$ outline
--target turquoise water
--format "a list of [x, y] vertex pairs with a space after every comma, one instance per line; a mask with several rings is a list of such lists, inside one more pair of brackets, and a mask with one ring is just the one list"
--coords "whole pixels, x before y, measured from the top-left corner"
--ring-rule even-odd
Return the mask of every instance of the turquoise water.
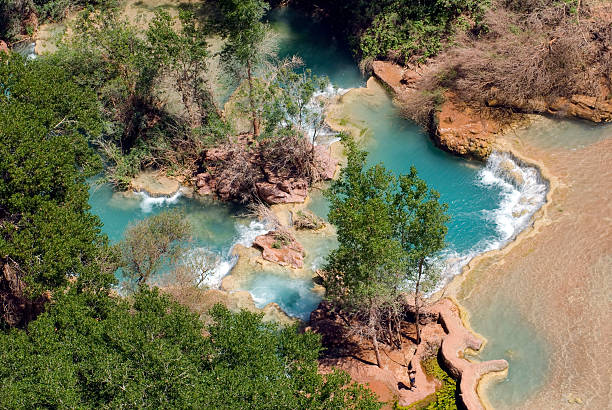
[[[402, 119], [388, 96], [384, 93], [368, 98], [360, 98], [350, 105], [350, 116], [364, 128], [368, 129], [365, 146], [370, 153], [369, 163], [383, 162], [388, 168], [397, 173], [406, 172], [415, 164], [421, 177], [441, 193], [443, 201], [449, 203], [452, 220], [449, 227], [447, 256], [452, 258], [458, 267], [476, 253], [496, 246], [513, 235], [519, 225], [509, 214], [513, 212], [512, 204], [519, 201], [519, 189], [506, 181], [492, 169], [454, 157], [435, 148], [427, 136], [412, 122]], [[103, 229], [113, 242], [119, 240], [128, 225], [168, 207], [183, 209], [194, 224], [196, 246], [209, 248], [219, 254], [223, 264], [215, 274], [214, 284], [231, 269], [232, 263], [229, 253], [234, 243], [250, 244], [256, 235], [265, 232], [262, 225], [238, 216], [240, 208], [210, 200], [197, 200], [180, 197], [165, 201], [139, 197], [126, 198], [121, 194], [114, 194], [109, 186], [104, 185], [91, 191], [92, 211], [99, 215], [104, 225]], [[270, 13], [272, 25], [279, 34], [279, 49], [282, 57], [299, 54], [315, 73], [328, 75], [334, 85], [345, 88], [362, 86], [365, 82], [345, 46], [330, 38], [331, 33], [322, 26], [288, 9], [282, 9]], [[292, 285], [293, 279], [265, 274], [257, 274], [249, 286], [252, 293], [261, 295], [260, 300], [277, 302], [295, 316], [306, 317], [319, 297], [310, 291], [310, 282]], [[320, 267], [333, 242], [328, 238], [306, 238], [307, 267]], [[309, 207], [319, 216], [326, 216], [329, 206], [319, 191], [315, 191]]]
[[[369, 153], [369, 165], [381, 162], [396, 174], [408, 172], [412, 165], [416, 166], [420, 176], [433, 188], [440, 192], [442, 201], [448, 203], [451, 217], [447, 239], [448, 245], [445, 255], [463, 263], [476, 254], [497, 247], [514, 236], [522, 228], [523, 220], [513, 220], [507, 213], [517, 212], [510, 202], [516, 199], [517, 190], [506, 183], [496, 170], [486, 170], [483, 164], [464, 160], [448, 154], [436, 148], [426, 134], [414, 122], [403, 119], [389, 96], [384, 93], [375, 93], [371, 96], [363, 96], [347, 104], [351, 123], [368, 130], [364, 146]], [[273, 28], [280, 32], [279, 45], [280, 58], [298, 54], [315, 74], [328, 76], [334, 86], [345, 88], [362, 87], [365, 82], [345, 45], [334, 39], [326, 27], [288, 8], [283, 8], [272, 12], [270, 16]], [[325, 199], [317, 192], [308, 208], [320, 216], [326, 216], [328, 209]]]
[[311, 69], [314, 74], [328, 77], [334, 86], [342, 88], [352, 88], [361, 86], [365, 83], [347, 45], [336, 38], [331, 30], [324, 25], [316, 22], [309, 17], [296, 12], [289, 8], [285, 7], [270, 11], [269, 17], [272, 28], [278, 34], [278, 53], [280, 58], [285, 58], [296, 55], [302, 58], [306, 68]]
[[313, 284], [310, 279], [291, 278], [287, 276], [269, 272], [263, 272], [252, 276], [250, 280], [245, 284], [244, 288], [250, 291], [257, 307], [262, 308], [271, 302], [277, 303], [287, 314], [304, 320], [308, 320], [310, 314], [318, 305], [321, 300], [320, 296], [312, 291]]
[[550, 354], [546, 342], [521, 314], [513, 303], [499, 295], [496, 299], [488, 304], [479, 304], [479, 309], [473, 311], [470, 317], [470, 323], [477, 324], [476, 331], [487, 336], [487, 343], [481, 353], [477, 356], [477, 360], [483, 360], [505, 359], [509, 362], [508, 374], [506, 378], [488, 388], [488, 397], [492, 405], [496, 408], [512, 409], [527, 399], [530, 394], [542, 388], [549, 370], [549, 360]]
[[93, 185], [90, 189], [90, 204], [93, 212], [100, 217], [104, 225], [103, 232], [107, 234], [111, 242], [119, 241], [128, 226], [160, 212], [165, 209], [179, 209], [184, 212], [194, 227], [194, 239], [207, 245], [212, 250], [219, 252], [227, 251], [239, 235], [239, 227], [248, 225], [247, 219], [236, 217], [240, 212], [240, 208], [232, 205], [206, 199], [195, 200], [181, 196], [175, 199], [165, 200], [159, 200], [143, 197], [139, 195], [126, 196], [122, 193], [115, 193], [109, 184]]

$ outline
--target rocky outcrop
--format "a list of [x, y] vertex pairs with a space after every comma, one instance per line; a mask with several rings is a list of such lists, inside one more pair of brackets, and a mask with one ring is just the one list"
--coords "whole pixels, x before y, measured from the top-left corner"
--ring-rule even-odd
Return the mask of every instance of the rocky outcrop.
[[9, 54], [10, 52], [10, 51], [7, 44], [2, 40], [0, 40], [0, 52], [4, 52], [5, 54]]
[[482, 362], [470, 362], [462, 357], [467, 348], [478, 352], [484, 343], [464, 327], [459, 315], [457, 306], [447, 298], [431, 307], [439, 314], [439, 321], [444, 328], [446, 335], [442, 340], [440, 351], [442, 359], [448, 372], [459, 380], [459, 397], [466, 409], [484, 409], [476, 390], [479, 382], [485, 374], [493, 372], [502, 372], [508, 368], [507, 360], [494, 360]]
[[[454, 154], [470, 158], [485, 159], [491, 152], [495, 136], [501, 129], [500, 124], [493, 120], [485, 117], [475, 108], [461, 101], [452, 93], [447, 91], [444, 96], [445, 100], [439, 108], [432, 113], [433, 117], [430, 121], [429, 134], [438, 147]], [[420, 68], [408, 69], [390, 62], [374, 61], [373, 66], [374, 75], [392, 91], [400, 103], [409, 99], [411, 93], [420, 92], [415, 87], [423, 72]]]
[[[511, 108], [516, 111], [527, 113], [547, 114], [584, 119], [597, 123], [612, 121], [612, 101], [610, 90], [602, 86], [598, 96], [574, 95], [568, 98], [562, 97], [550, 99], [541, 98], [524, 101], [501, 101], [494, 98], [488, 100], [486, 106], [462, 101], [451, 91], [444, 92], [444, 102], [432, 113], [429, 132], [435, 143], [441, 148], [449, 152], [469, 158], [484, 159], [489, 155], [497, 135], [504, 130], [502, 124], [485, 114], [488, 110], [498, 108]], [[387, 61], [375, 61], [372, 66], [375, 77], [385, 84], [395, 95], [399, 102], [409, 101], [411, 93], [420, 92], [416, 88], [416, 84], [428, 68], [427, 66], [409, 69]]]
[[488, 102], [489, 106], [496, 107], [508, 106], [514, 109], [527, 113], [532, 113], [547, 114], [579, 118], [597, 123], [608, 122], [612, 122], [612, 98], [608, 98], [609, 93], [605, 86], [598, 97], [577, 94], [573, 95], [569, 98], [562, 97], [556, 98], [551, 101], [546, 101], [543, 99], [532, 99], [525, 101], [517, 101], [501, 102], [493, 99]]
[[[424, 313], [422, 320], [422, 343], [415, 347], [410, 339], [415, 334], [404, 335], [404, 342], [401, 351], [381, 344], [383, 363], [382, 369], [375, 365], [372, 349], [368, 341], [357, 338], [347, 331], [347, 324], [329, 302], [323, 301], [316, 310], [312, 312], [308, 329], [322, 335], [322, 341], [327, 350], [327, 357], [321, 360], [322, 372], [328, 372], [338, 367], [348, 372], [354, 380], [360, 383], [368, 383], [370, 388], [384, 401], [397, 400], [400, 406], [406, 406], [429, 397], [439, 388], [440, 384], [425, 373], [421, 362], [431, 357], [438, 348], [441, 361], [448, 372], [458, 380], [460, 406], [469, 409], [482, 409], [483, 405], [476, 392], [477, 384], [486, 373], [504, 371], [509, 366], [505, 360], [498, 360], [483, 362], [470, 362], [462, 356], [467, 349], [479, 350], [483, 342], [463, 326], [457, 306], [450, 299], [444, 299], [429, 307]], [[408, 368], [414, 369], [414, 387], [409, 389]], [[405, 332], [413, 328], [413, 324], [405, 322], [402, 326]]]
[[492, 145], [495, 140], [495, 136], [502, 128], [498, 122], [482, 117], [476, 109], [462, 102], [452, 92], [446, 92], [444, 102], [435, 114], [433, 136], [433, 140], [438, 146], [446, 151], [465, 157], [470, 157], [482, 160], [486, 159], [492, 150]]
[[[207, 171], [196, 174], [193, 180], [200, 195], [209, 195], [214, 194], [224, 201], [235, 200], [238, 193], [248, 196], [252, 194], [268, 204], [302, 203], [306, 199], [309, 186], [309, 179], [298, 175], [291, 168], [274, 167], [265, 159], [257, 148], [257, 143], [251, 141], [248, 136], [240, 136], [235, 144], [209, 149], [203, 153], [203, 162]], [[338, 162], [332, 157], [329, 146], [314, 146], [314, 168], [315, 180], [328, 180], [333, 178], [337, 170]], [[244, 150], [240, 151], [239, 146], [245, 146]], [[240, 166], [232, 166], [232, 164], [240, 163]]]
[[257, 192], [260, 198], [265, 202], [269, 204], [296, 203], [304, 202], [307, 196], [308, 182], [303, 178], [291, 178], [273, 183], [269, 182], [260, 182], [256, 184]]
[[266, 234], [258, 236], [252, 245], [261, 249], [263, 259], [272, 262], [277, 263], [282, 266], [288, 266], [295, 269], [299, 269], [303, 268], [304, 262], [304, 249], [296, 240], [293, 236], [284, 232], [272, 231]]
[[132, 190], [136, 192], [143, 192], [152, 197], [166, 197], [175, 195], [180, 189], [180, 185], [178, 181], [167, 177], [167, 176], [154, 172], [142, 172], [133, 179], [130, 185]]

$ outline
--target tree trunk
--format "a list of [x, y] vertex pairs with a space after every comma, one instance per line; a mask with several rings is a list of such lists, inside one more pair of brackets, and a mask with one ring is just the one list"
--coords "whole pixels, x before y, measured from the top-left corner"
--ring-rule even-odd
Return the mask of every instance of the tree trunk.
[[401, 319], [397, 320], [397, 330], [398, 346], [399, 350], [402, 350], [403, 346], [403, 342], [401, 332]]
[[380, 353], [377, 339], [375, 331], [372, 336], [372, 343], [374, 347], [377, 363], [378, 367], [381, 368], [383, 367], [382, 364]]
[[423, 264], [423, 259], [419, 263], [419, 267], [417, 280], [415, 288], [415, 316], [416, 338], [416, 343], [418, 346], [421, 342], [421, 338], [420, 319], [420, 313], [419, 300], [418, 300], [420, 284], [422, 274]]
[[249, 61], [247, 65], [247, 71], [249, 90], [249, 101], [251, 109], [253, 130], [254, 136], [257, 137], [260, 135], [260, 131], [259, 122], [256, 110], [254, 98], [253, 93], [253, 82], [251, 62]]

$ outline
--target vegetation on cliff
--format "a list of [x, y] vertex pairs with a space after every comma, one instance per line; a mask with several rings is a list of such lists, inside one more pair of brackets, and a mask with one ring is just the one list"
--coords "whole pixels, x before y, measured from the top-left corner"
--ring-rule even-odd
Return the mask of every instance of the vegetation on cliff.
[[23, 40], [33, 35], [38, 28], [38, 23], [53, 21], [60, 21], [64, 19], [68, 13], [74, 10], [89, 6], [104, 7], [112, 7], [118, 4], [118, 0], [2, 0], [0, 3], [0, 40], [7, 40], [9, 43]]
[[[106, 238], [100, 234], [100, 220], [89, 212], [87, 179], [101, 170], [101, 162], [87, 143], [86, 135], [98, 135], [101, 127], [94, 94], [72, 83], [68, 74], [45, 61], [25, 62], [21, 56], [0, 54], [0, 259], [14, 265], [16, 274], [10, 286], [14, 287], [25, 282], [27, 299], [37, 299], [46, 291], [64, 288], [72, 277], [77, 280], [77, 287], [96, 289], [115, 281], [111, 271], [101, 274], [99, 261], [106, 248]], [[17, 325], [23, 325], [17, 301], [11, 298], [11, 293], [5, 286], [0, 293], [2, 322]]]
[[[320, 375], [317, 368], [321, 345], [317, 335], [262, 322], [262, 316], [247, 312], [233, 313], [218, 305], [210, 313], [212, 322], [206, 327], [194, 313], [143, 285], [147, 278], [179, 253], [178, 249], [189, 229], [185, 222], [166, 213], [131, 228], [125, 242], [118, 245], [120, 258], [113, 257], [101, 232], [99, 219], [89, 213], [86, 178], [100, 170], [100, 162], [86, 141], [99, 133], [101, 128], [94, 92], [77, 84], [64, 72], [44, 59], [28, 62], [16, 55], [0, 55], [0, 224], [0, 362], [0, 408], [63, 407], [179, 407], [225, 408], [232, 407], [267, 408], [380, 408], [371, 391], [352, 383], [344, 372]], [[114, 270], [119, 266], [140, 285], [130, 297], [113, 296]]]

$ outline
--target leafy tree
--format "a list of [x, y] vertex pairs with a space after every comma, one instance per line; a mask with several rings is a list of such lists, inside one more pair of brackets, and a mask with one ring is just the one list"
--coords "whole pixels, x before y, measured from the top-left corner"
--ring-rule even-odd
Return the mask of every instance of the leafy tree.
[[176, 211], [166, 211], [129, 226], [125, 232], [124, 239], [115, 246], [120, 257], [120, 265], [123, 275], [131, 286], [136, 285], [140, 287], [148, 281], [154, 273], [159, 273], [164, 266], [176, 264], [184, 254], [184, 242], [190, 239], [192, 229], [191, 225], [184, 215]]
[[265, 59], [266, 55], [262, 48], [269, 28], [262, 20], [270, 5], [264, 0], [220, 0], [218, 6], [222, 16], [218, 29], [226, 42], [221, 54], [227, 67], [232, 67], [238, 79], [246, 78], [248, 86], [248, 97], [251, 110], [251, 118], [254, 136], [260, 136], [260, 116], [257, 111], [256, 98], [256, 88], [255, 71], [260, 63]]
[[[327, 193], [330, 203], [329, 221], [337, 227], [339, 247], [330, 253], [326, 269], [325, 285], [328, 297], [354, 316], [362, 325], [362, 332], [371, 339], [379, 367], [381, 363], [378, 345], [378, 335], [383, 332], [383, 324], [395, 326], [401, 347], [400, 319], [396, 316], [401, 310], [400, 294], [411, 282], [415, 284], [415, 301], [419, 301], [422, 283], [426, 279], [434, 283], [436, 279], [430, 260], [443, 248], [448, 218], [445, 213], [447, 207], [438, 203], [439, 196], [434, 190], [429, 190], [425, 182], [418, 177], [414, 166], [409, 174], [395, 177], [380, 164], [364, 170], [367, 153], [358, 150], [353, 140], [345, 136], [343, 140], [347, 148], [348, 163], [342, 172], [340, 179], [334, 182]], [[417, 302], [416, 309], [417, 343], [420, 343], [419, 306]], [[388, 339], [393, 341], [393, 336], [389, 334]]]
[[[178, 20], [163, 11], [157, 11], [146, 29], [137, 27], [121, 16], [117, 9], [97, 11], [86, 10], [80, 16], [58, 52], [46, 57], [71, 74], [76, 81], [95, 90], [99, 99], [105, 127], [103, 134], [91, 143], [97, 146], [107, 162], [106, 172], [109, 182], [126, 189], [134, 175], [145, 168], [172, 169], [193, 167], [205, 147], [228, 136], [229, 129], [216, 105], [210, 85], [207, 60], [208, 52], [204, 29], [190, 9], [180, 9]], [[177, 110], [171, 110], [162, 97], [165, 93], [176, 94], [182, 103]]]
[[399, 191], [394, 202], [397, 213], [397, 233], [402, 247], [408, 256], [409, 269], [405, 278], [414, 284], [415, 310], [415, 322], [417, 337], [417, 345], [421, 342], [420, 323], [421, 292], [424, 284], [428, 288], [435, 287], [439, 280], [436, 267], [433, 261], [433, 257], [444, 248], [449, 217], [446, 213], [448, 206], [439, 202], [439, 193], [434, 190], [429, 189], [425, 181], [419, 178], [415, 167], [411, 167], [410, 173], [398, 177]]
[[106, 286], [114, 280], [112, 273], [100, 274], [99, 256], [107, 241], [101, 234], [99, 218], [89, 213], [87, 177], [94, 175], [101, 169], [99, 158], [87, 144], [87, 136], [98, 135], [101, 127], [95, 97], [90, 91], [74, 84], [65, 72], [44, 61], [25, 62], [20, 56], [14, 54], [9, 56], [0, 55], [0, 257], [17, 264], [18, 280], [26, 282], [28, 295], [33, 299], [45, 291], [52, 291], [67, 285], [69, 278], [78, 278], [80, 287], [100, 288]]
[[157, 11], [147, 31], [147, 37], [152, 51], [152, 55], [164, 68], [164, 73], [169, 74], [174, 80], [191, 124], [192, 128], [201, 127], [209, 115], [216, 115], [219, 119], [222, 115], [216, 103], [207, 76], [207, 60], [209, 56], [208, 45], [203, 28], [197, 26], [193, 11], [186, 9], [180, 9], [179, 14], [180, 29], [176, 29], [176, 20], [163, 10]]
[[203, 336], [203, 325], [196, 315], [153, 290], [144, 289], [129, 300], [70, 293], [60, 295], [53, 306], [30, 325], [27, 332], [21, 330], [0, 334], [0, 407], [16, 409], [38, 407], [105, 408], [135, 407], [142, 408], [216, 408], [293, 409], [297, 408], [330, 409], [350, 408], [369, 409], [380, 408], [372, 393], [361, 386], [350, 384], [347, 374], [338, 372], [323, 376], [317, 372], [317, 358], [321, 349], [319, 336], [310, 333], [300, 334], [295, 327], [280, 329], [274, 324], [261, 322], [262, 315], [247, 312], [231, 313], [219, 304], [211, 310], [212, 323], [206, 330], [208, 337]]
[[381, 164], [364, 171], [366, 153], [358, 150], [352, 140], [345, 138], [348, 154], [348, 162], [339, 179], [333, 183], [327, 194], [330, 201], [329, 221], [337, 227], [339, 247], [330, 253], [327, 264], [325, 285], [327, 292], [326, 296], [357, 317], [359, 322], [363, 323], [363, 332], [371, 339], [375, 352], [378, 366], [382, 367], [378, 344], [378, 338], [384, 318], [383, 311], [396, 303], [402, 283], [405, 256], [400, 243], [396, 237], [394, 194], [396, 190], [395, 178]]

